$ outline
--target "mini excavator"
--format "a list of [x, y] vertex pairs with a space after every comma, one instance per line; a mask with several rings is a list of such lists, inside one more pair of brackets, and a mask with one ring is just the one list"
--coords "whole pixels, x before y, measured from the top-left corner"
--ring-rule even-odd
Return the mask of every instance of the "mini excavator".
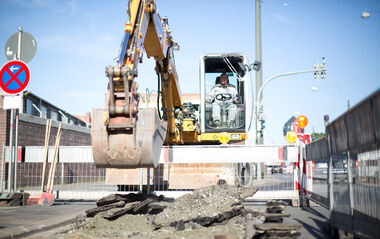
[[[154, 0], [130, 0], [127, 8], [128, 18], [124, 29], [125, 33], [120, 47], [117, 65], [106, 67], [106, 75], [108, 79], [108, 90], [105, 101], [105, 109], [97, 109], [93, 111], [91, 131], [94, 161], [96, 166], [100, 168], [128, 168], [157, 167], [159, 160], [161, 148], [164, 145], [229, 144], [243, 142], [247, 139], [248, 120], [246, 116], [248, 97], [247, 91], [250, 80], [244, 66], [248, 64], [248, 60], [245, 55], [238, 53], [202, 55], [200, 59], [200, 104], [183, 103], [174, 58], [174, 50], [180, 47], [172, 38], [167, 19], [159, 16]], [[230, 83], [236, 87], [240, 101], [237, 105], [237, 112], [235, 122], [233, 126], [226, 124], [227, 110], [221, 109], [221, 124], [214, 125], [212, 118], [212, 105], [206, 99], [217, 78], [222, 73], [228, 73]], [[139, 107], [141, 99], [137, 90], [138, 66], [142, 59], [144, 50], [148, 58], [153, 58], [156, 64], [155, 68], [158, 78], [160, 107], [149, 108]]]

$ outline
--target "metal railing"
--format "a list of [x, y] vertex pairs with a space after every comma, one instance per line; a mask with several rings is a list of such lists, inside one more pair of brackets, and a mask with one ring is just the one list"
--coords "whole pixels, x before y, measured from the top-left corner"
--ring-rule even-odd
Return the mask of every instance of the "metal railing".
[[[314, 173], [316, 170], [316, 164], [323, 164], [322, 171], [322, 175], [327, 173], [327, 177], [321, 177], [321, 191], [315, 191], [311, 194], [310, 198], [328, 206], [330, 211], [330, 223], [334, 228], [338, 228], [351, 233], [359, 237], [368, 238], [377, 238], [380, 233], [380, 131], [380, 89], [326, 126], [326, 138], [311, 143], [306, 146], [307, 156], [307, 160], [314, 161]], [[326, 190], [328, 194], [326, 199]]]

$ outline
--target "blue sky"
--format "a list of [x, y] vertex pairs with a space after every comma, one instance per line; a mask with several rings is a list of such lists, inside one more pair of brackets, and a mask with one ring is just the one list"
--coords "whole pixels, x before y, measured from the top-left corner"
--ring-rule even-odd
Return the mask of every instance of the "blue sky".
[[[282, 125], [296, 112], [308, 116], [309, 124], [305, 131], [324, 132], [323, 115], [328, 114], [332, 120], [347, 110], [347, 101], [354, 105], [380, 87], [380, 2], [373, 0], [352, 1], [328, 0], [292, 0], [286, 1], [272, 0], [262, 2], [263, 80], [280, 73], [312, 69], [314, 62], [320, 63], [323, 56], [327, 59], [327, 78], [315, 80], [312, 73], [275, 79], [264, 88], [264, 110], [267, 118], [264, 139], [267, 144], [285, 142], [282, 136]], [[36, 38], [38, 47], [35, 58], [28, 64], [31, 71], [30, 83], [27, 89], [54, 104], [73, 114], [84, 114], [94, 108], [103, 108], [107, 81], [104, 72], [105, 66], [114, 65], [122, 38], [124, 26], [127, 16], [125, 11], [128, 1], [30, 0], [0, 0], [0, 42], [3, 48], [7, 40], [20, 26]], [[198, 68], [200, 55], [207, 53], [224, 52], [241, 52], [246, 54], [252, 63], [255, 59], [255, 9], [253, 0], [206, 0], [181, 1], [157, 0], [157, 5], [161, 16], [167, 16], [174, 40], [180, 44], [181, 49], [175, 56], [181, 89], [186, 93], [195, 93], [199, 91]], [[150, 59], [144, 59], [144, 63], [139, 66], [139, 79], [140, 91], [156, 88], [156, 77], [153, 70], [154, 62]], [[372, 15], [367, 19], [361, 19], [361, 11], [367, 11]], [[5, 64], [7, 60], [4, 55], [0, 53], [0, 63]], [[310, 91], [313, 86], [319, 87], [319, 91]]]

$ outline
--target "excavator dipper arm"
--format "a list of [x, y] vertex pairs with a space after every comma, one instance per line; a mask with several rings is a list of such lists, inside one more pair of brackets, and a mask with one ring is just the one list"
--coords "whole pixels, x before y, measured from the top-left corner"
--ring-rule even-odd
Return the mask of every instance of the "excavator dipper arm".
[[[182, 140], [181, 127], [175, 118], [175, 110], [183, 110], [181, 95], [173, 55], [173, 48], [176, 44], [171, 37], [167, 19], [160, 18], [154, 0], [130, 0], [127, 11], [129, 16], [125, 27], [123, 40], [119, 52], [118, 66], [106, 66], [106, 75], [108, 79], [108, 91], [106, 95], [106, 109], [93, 111], [91, 135], [95, 165], [102, 168], [125, 168], [156, 167], [158, 163], [162, 145], [164, 141], [169, 144], [180, 144]], [[161, 86], [160, 90], [162, 103], [163, 116], [160, 120], [157, 108], [138, 108], [139, 98], [137, 92], [138, 85], [135, 80], [138, 75], [138, 65], [142, 60], [144, 49], [148, 57], [153, 57], [156, 62], [155, 72], [159, 75]]]

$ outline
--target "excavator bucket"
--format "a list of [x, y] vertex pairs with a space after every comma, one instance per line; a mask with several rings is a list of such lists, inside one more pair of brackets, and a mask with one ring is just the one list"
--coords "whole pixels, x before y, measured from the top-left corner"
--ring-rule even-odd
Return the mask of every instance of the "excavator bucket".
[[96, 167], [101, 168], [132, 168], [153, 167], [157, 167], [159, 161], [161, 148], [166, 135], [166, 131], [167, 127], [166, 122], [159, 120], [156, 108], [140, 108], [136, 116], [135, 126], [128, 130], [111, 130], [107, 128], [104, 121], [105, 109], [93, 110], [91, 131], [93, 155]]

